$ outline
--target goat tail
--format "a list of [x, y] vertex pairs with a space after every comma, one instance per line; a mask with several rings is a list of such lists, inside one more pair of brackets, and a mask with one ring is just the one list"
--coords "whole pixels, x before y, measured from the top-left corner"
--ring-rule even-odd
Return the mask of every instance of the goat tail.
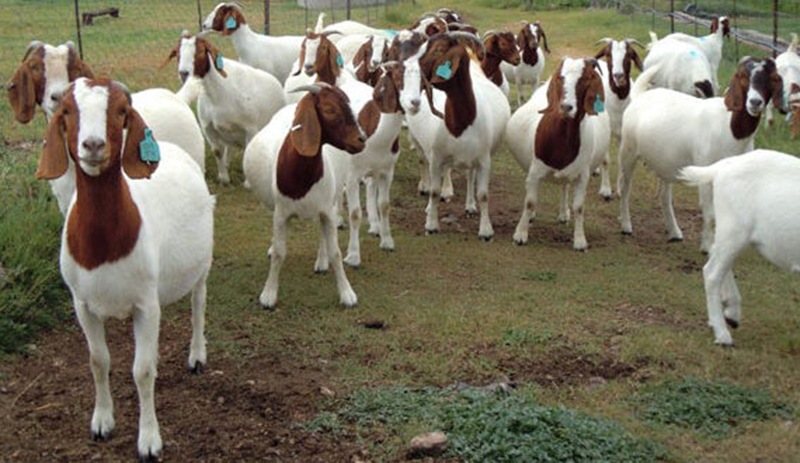
[[683, 168], [679, 171], [677, 176], [678, 180], [692, 186], [699, 186], [712, 183], [717, 173], [717, 169], [715, 165], [708, 166], [688, 166]]
[[649, 31], [650, 43], [646, 46], [647, 50], [650, 50], [654, 44], [658, 41], [658, 37], [656, 33], [652, 31]]
[[653, 65], [640, 74], [638, 78], [635, 81], [630, 93], [630, 97], [632, 101], [639, 95], [653, 87], [652, 81], [654, 77], [660, 70], [660, 65]]

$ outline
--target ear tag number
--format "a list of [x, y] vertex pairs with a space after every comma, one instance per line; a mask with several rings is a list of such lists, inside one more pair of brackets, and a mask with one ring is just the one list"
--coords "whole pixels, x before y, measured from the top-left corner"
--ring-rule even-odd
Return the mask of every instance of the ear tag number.
[[594, 112], [595, 112], [599, 114], [603, 112], [604, 110], [604, 103], [602, 99], [601, 99], [599, 95], [596, 95], [596, 99], [593, 106]]
[[448, 81], [452, 76], [451, 61], [446, 61], [446, 62], [438, 66], [435, 71], [436, 75]]
[[139, 149], [140, 159], [144, 162], [148, 163], [159, 162], [160, 160], [160, 150], [158, 144], [154, 138], [150, 128], [146, 127], [144, 130], [144, 138], [139, 144]]
[[215, 66], [219, 71], [223, 70], [223, 65], [224, 65], [222, 53], [218, 53], [215, 62]]
[[342, 54], [337, 54], [336, 61], [338, 67], [344, 67], [344, 63], [345, 64], [342, 56], [340, 55]]
[[238, 25], [238, 24], [237, 20], [233, 17], [229, 17], [226, 21], [225, 25], [226, 29], [230, 30], [235, 29]]

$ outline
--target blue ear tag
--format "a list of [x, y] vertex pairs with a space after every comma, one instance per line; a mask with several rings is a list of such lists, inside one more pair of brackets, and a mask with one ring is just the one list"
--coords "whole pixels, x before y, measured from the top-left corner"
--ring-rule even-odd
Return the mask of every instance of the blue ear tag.
[[604, 102], [601, 100], [599, 95], [596, 95], [596, 99], [593, 106], [594, 112], [598, 113], [599, 114], [603, 112], [604, 110]]
[[446, 61], [446, 62], [438, 66], [435, 71], [436, 75], [446, 80], [450, 79], [452, 76], [451, 61]]
[[225, 26], [227, 30], [235, 29], [238, 25], [238, 24], [237, 20], [233, 17], [229, 17], [226, 21]]
[[139, 152], [141, 161], [148, 163], [159, 162], [160, 160], [160, 152], [158, 144], [153, 137], [152, 132], [150, 128], [144, 128], [144, 138], [139, 144]]
[[215, 62], [215, 66], [219, 71], [223, 70], [223, 66], [224, 62], [223, 61], [223, 57], [222, 53], [218, 53]]
[[340, 55], [342, 54], [337, 54], [336, 61], [338, 67], [344, 67], [345, 64], [342, 56]]

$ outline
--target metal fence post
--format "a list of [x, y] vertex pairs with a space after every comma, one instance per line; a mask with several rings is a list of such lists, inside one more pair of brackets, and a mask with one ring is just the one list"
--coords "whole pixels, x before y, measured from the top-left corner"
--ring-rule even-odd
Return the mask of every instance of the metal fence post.
[[81, 24], [79, 10], [79, 0], [74, 0], [74, 7], [77, 35], [80, 60], [84, 60], [82, 47]]
[[270, 0], [264, 0], [264, 31], [265, 35], [270, 35]]

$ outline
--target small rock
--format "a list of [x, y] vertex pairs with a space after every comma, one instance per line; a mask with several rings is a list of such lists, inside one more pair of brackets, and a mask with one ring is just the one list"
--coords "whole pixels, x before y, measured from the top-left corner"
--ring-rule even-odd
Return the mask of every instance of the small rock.
[[322, 386], [319, 390], [321, 394], [327, 397], [332, 398], [336, 396], [335, 392], [330, 389], [326, 387]]
[[255, 386], [256, 382], [253, 380], [248, 380], [247, 379], [246, 384], [250, 386]]
[[590, 378], [589, 377], [588, 383], [589, 387], [593, 388], [605, 386], [607, 384], [607, 380], [604, 378], [600, 376], [594, 376]]
[[448, 445], [448, 438], [442, 431], [436, 431], [418, 435], [411, 440], [410, 447], [408, 453], [408, 458], [419, 458], [427, 456], [437, 456], [442, 454]]
[[216, 400], [219, 405], [224, 405], [225, 403], [225, 398], [221, 396], [216, 399]]

